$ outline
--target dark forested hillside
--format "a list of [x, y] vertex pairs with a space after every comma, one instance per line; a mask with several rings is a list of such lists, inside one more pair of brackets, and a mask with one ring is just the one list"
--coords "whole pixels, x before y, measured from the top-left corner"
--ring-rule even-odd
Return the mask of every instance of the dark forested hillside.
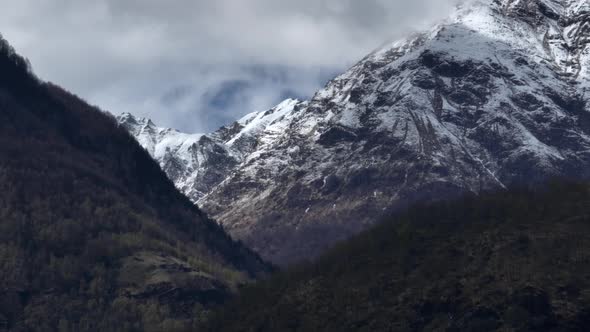
[[52, 331], [182, 330], [189, 329], [206, 315], [208, 306], [223, 300], [240, 284], [268, 272], [269, 268], [255, 254], [229, 238], [220, 227], [177, 191], [158, 166], [124, 129], [118, 127], [114, 119], [60, 88], [40, 81], [32, 74], [28, 62], [16, 54], [6, 41], [0, 39], [0, 329]]
[[544, 189], [507, 191], [468, 197], [455, 201], [418, 206], [333, 249], [316, 263], [285, 271], [267, 282], [245, 289], [241, 296], [217, 314], [210, 324], [210, 331], [566, 331], [586, 331], [590, 323], [590, 185], [554, 183]]

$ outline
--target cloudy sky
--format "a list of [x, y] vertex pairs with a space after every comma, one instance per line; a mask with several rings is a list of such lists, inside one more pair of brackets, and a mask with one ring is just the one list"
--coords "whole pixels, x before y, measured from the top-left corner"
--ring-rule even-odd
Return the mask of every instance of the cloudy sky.
[[30, 59], [37, 74], [42, 78], [59, 84], [89, 101], [115, 114], [127, 112], [150, 117], [158, 124], [193, 132], [211, 131], [251, 111], [267, 109], [286, 97], [308, 98], [329, 79], [340, 73], [373, 49], [415, 30], [422, 29], [447, 16], [457, 0], [134, 0], [0, 0], [0, 33], [23, 55]]

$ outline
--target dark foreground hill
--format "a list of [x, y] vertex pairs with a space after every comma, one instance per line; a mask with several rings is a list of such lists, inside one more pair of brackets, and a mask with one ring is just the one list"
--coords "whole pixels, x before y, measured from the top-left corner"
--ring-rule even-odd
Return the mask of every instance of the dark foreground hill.
[[210, 331], [586, 331], [590, 323], [590, 186], [586, 184], [552, 184], [546, 190], [516, 190], [463, 198], [457, 201], [418, 206], [335, 248], [316, 263], [283, 272], [269, 281], [248, 288], [210, 322]]
[[115, 121], [104, 113], [56, 86], [41, 82], [32, 74], [28, 62], [16, 54], [6, 41], [0, 39], [0, 330], [29, 331], [106, 331], [173, 330], [189, 328], [204, 315], [211, 304], [221, 302], [240, 284], [268, 272], [268, 267], [255, 254], [229, 238], [220, 227], [177, 191], [158, 166], [124, 129], [118, 127]]

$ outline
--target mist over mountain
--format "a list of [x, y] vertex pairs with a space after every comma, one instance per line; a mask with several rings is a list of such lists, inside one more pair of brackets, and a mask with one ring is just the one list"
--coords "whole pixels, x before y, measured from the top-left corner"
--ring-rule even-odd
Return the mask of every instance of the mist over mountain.
[[[268, 109], [285, 98], [309, 97], [330, 79], [343, 71], [376, 46], [427, 26], [449, 14], [456, 0], [416, 0], [412, 1], [354, 0], [250, 0], [246, 1], [228, 0], [161, 0], [139, 1], [96, 0], [92, 2], [19, 0], [0, 0], [0, 8], [4, 12], [0, 30], [19, 52], [31, 59], [38, 74], [81, 96], [90, 102], [117, 114], [128, 112], [150, 118], [161, 125], [188, 131], [211, 131], [254, 110]], [[227, 96], [220, 107], [218, 96]]]

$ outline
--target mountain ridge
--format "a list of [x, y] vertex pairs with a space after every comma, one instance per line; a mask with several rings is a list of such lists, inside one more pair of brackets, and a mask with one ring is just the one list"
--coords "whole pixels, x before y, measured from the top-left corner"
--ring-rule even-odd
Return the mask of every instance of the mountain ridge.
[[[330, 82], [307, 102], [297, 103], [268, 126], [266, 130], [245, 140], [244, 147], [254, 147], [247, 157], [225, 169], [206, 194], [191, 197], [231, 233], [270, 260], [281, 265], [313, 257], [332, 244], [364, 229], [387, 210], [401, 208], [412, 202], [522, 184], [535, 184], [556, 176], [587, 178], [590, 174], [590, 116], [588, 100], [590, 56], [587, 47], [590, 28], [590, 7], [585, 0], [475, 0], [458, 7], [454, 15], [426, 32], [417, 34], [374, 51], [350, 69]], [[239, 122], [218, 132], [240, 131], [243, 126]]]

